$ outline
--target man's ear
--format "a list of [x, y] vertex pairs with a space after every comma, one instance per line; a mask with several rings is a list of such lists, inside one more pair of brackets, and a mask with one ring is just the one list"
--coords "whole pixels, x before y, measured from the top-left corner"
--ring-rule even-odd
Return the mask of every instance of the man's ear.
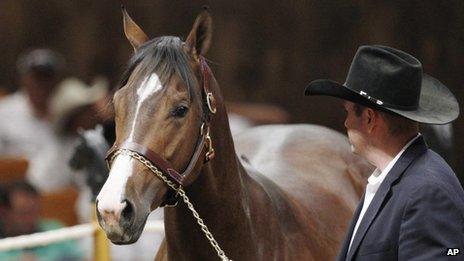
[[206, 7], [197, 17], [189, 34], [186, 40], [186, 44], [189, 52], [192, 56], [205, 55], [208, 50], [209, 49], [212, 37], [212, 19]]
[[364, 114], [363, 112], [365, 118], [364, 118], [368, 133], [372, 133], [372, 131], [376, 128], [379, 123], [379, 112], [368, 107], [364, 110]]

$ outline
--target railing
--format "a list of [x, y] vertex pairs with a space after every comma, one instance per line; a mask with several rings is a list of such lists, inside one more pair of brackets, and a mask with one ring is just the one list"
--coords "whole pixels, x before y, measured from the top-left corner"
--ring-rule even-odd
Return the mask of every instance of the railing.
[[[51, 244], [62, 241], [76, 239], [88, 236], [95, 236], [94, 245], [94, 260], [110, 260], [109, 256], [108, 241], [104, 233], [96, 222], [94, 222], [48, 231], [2, 239], [0, 241], [0, 251], [5, 251], [17, 249], [30, 248]], [[145, 232], [164, 232], [164, 225], [163, 221], [152, 221], [147, 223], [144, 229]]]

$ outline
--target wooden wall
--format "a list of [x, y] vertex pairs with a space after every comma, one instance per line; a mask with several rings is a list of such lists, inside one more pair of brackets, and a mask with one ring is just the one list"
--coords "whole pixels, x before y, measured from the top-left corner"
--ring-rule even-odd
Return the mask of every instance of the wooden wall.
[[[411, 53], [421, 60], [427, 73], [438, 78], [454, 92], [460, 102], [464, 105], [464, 0], [441, 1], [427, 0], [386, 0], [382, 1], [368, 0], [314, 0], [310, 1], [252, 0], [245, 1], [215, 0], [204, 1], [170, 0], [134, 0], [124, 2], [134, 19], [152, 36], [171, 34], [185, 37], [202, 5], [209, 5], [213, 16], [215, 29], [212, 48], [207, 56], [228, 100], [234, 101], [267, 102], [282, 106], [290, 112], [294, 122], [306, 122], [325, 125], [343, 131], [343, 114], [336, 99], [326, 97], [310, 98], [303, 96], [303, 88], [309, 81], [320, 78], [329, 78], [343, 82], [352, 58], [358, 46], [364, 44], [383, 44], [399, 48]], [[87, 79], [96, 74], [104, 74], [117, 81], [131, 52], [131, 48], [123, 37], [120, 9], [120, 1], [108, 0], [0, 0], [0, 84], [9, 89], [15, 89], [15, 59], [20, 52], [27, 48], [39, 46], [50, 46], [62, 52], [68, 60], [70, 74]], [[460, 160], [464, 154], [464, 116], [455, 122], [456, 144], [455, 159], [452, 164], [458, 174], [464, 179], [464, 161]]]

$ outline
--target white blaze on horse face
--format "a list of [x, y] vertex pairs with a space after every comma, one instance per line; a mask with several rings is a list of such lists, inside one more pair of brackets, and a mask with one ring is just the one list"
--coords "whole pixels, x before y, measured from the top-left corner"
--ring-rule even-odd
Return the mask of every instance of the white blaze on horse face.
[[139, 88], [137, 90], [137, 94], [138, 98], [137, 102], [135, 115], [132, 122], [131, 132], [130, 132], [128, 140], [133, 141], [135, 133], [136, 126], [138, 121], [138, 117], [140, 109], [144, 102], [148, 101], [150, 97], [151, 97], [162, 89], [162, 85], [160, 80], [157, 74], [156, 73], [152, 73], [151, 75], [146, 77], [143, 81]]
[[[133, 167], [134, 161], [129, 155], [119, 155], [114, 159], [109, 176], [97, 198], [98, 202], [98, 211], [101, 213], [107, 212], [114, 213], [118, 218], [125, 205], [122, 201], [125, 200], [125, 195], [127, 181], [133, 173]], [[131, 124], [131, 129], [128, 140], [133, 142], [136, 129], [140, 110], [144, 102], [148, 101], [155, 94], [161, 90], [163, 86], [157, 74], [153, 73], [145, 78], [137, 90], [137, 101], [135, 114]]]
[[98, 205], [98, 211], [102, 214], [106, 212], [120, 213], [125, 205], [121, 202], [125, 199], [125, 193], [126, 185], [127, 181], [132, 174], [134, 161], [129, 155], [117, 155], [112, 164], [109, 176], [97, 197]]

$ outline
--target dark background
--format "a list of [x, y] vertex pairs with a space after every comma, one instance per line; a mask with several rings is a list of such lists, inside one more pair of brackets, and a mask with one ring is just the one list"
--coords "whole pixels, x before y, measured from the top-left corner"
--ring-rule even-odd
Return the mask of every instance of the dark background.
[[[320, 78], [328, 78], [343, 82], [353, 56], [358, 46], [364, 44], [384, 44], [401, 49], [414, 55], [422, 61], [425, 72], [437, 78], [450, 88], [460, 102], [464, 104], [464, 1], [414, 0], [403, 1], [331, 0], [308, 1], [256, 0], [241, 1], [221, 0], [202, 1], [172, 0], [136, 0], [126, 2], [127, 9], [137, 23], [152, 37], [164, 35], [179, 35], [185, 39], [196, 16], [204, 4], [209, 5], [214, 21], [214, 33], [212, 46], [207, 56], [226, 97], [229, 101], [264, 102], [279, 105], [291, 114], [293, 123], [303, 122], [325, 125], [344, 132], [343, 123], [344, 117], [339, 100], [328, 97], [303, 97], [303, 88], [309, 81]], [[17, 56], [27, 48], [48, 46], [60, 51], [68, 61], [68, 74], [87, 80], [98, 74], [106, 75], [115, 83], [118, 79], [133, 50], [123, 36], [120, 1], [104, 0], [0, 0], [0, 85], [11, 92], [16, 88], [15, 63]], [[464, 119], [462, 115], [454, 124], [455, 138], [455, 153], [451, 165], [464, 181]]]

